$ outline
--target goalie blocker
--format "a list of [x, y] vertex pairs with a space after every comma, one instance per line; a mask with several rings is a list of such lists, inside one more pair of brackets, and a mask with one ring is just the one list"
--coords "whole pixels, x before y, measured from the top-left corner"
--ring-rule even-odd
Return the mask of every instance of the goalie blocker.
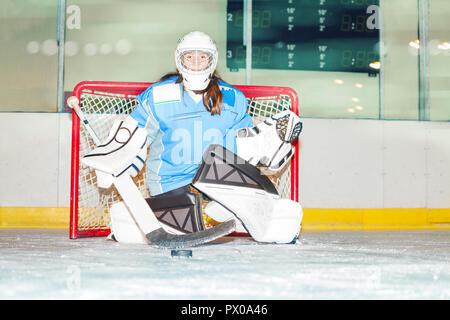
[[84, 156], [82, 160], [85, 165], [92, 167], [98, 171], [97, 174], [99, 177], [99, 187], [108, 188], [112, 181], [105, 177], [104, 173], [117, 177], [125, 173], [135, 177], [144, 166], [147, 155], [147, 133], [145, 129], [137, 126], [137, 121], [128, 116], [125, 120], [119, 120], [115, 121], [107, 138], [107, 142], [98, 146], [88, 154]]

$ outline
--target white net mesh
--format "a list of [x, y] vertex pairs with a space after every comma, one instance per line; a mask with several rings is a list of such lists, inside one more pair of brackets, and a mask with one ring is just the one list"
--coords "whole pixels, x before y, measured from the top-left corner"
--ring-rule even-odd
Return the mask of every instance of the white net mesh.
[[[110, 220], [108, 213], [110, 206], [122, 199], [113, 186], [109, 189], [98, 189], [95, 171], [79, 162], [78, 181], [78, 195], [77, 226], [77, 232], [109, 229]], [[101, 141], [105, 141], [114, 121], [119, 118], [125, 118], [136, 106], [136, 95], [123, 94], [112, 92], [114, 88], [98, 91], [84, 88], [80, 96], [81, 107], [89, 122]], [[265, 96], [260, 95], [256, 97], [247, 95], [249, 101], [248, 112], [252, 117], [255, 125], [262, 121], [266, 118], [281, 111], [291, 109], [291, 100], [288, 95], [269, 94]], [[281, 173], [269, 176], [282, 198], [291, 198], [291, 174], [290, 165], [286, 165]], [[79, 159], [95, 148], [95, 144], [82, 124], [80, 124], [79, 139], [79, 155], [73, 155]], [[150, 196], [145, 183], [145, 168], [134, 180], [144, 197]], [[204, 220], [207, 227], [214, 225], [214, 221], [204, 214]]]

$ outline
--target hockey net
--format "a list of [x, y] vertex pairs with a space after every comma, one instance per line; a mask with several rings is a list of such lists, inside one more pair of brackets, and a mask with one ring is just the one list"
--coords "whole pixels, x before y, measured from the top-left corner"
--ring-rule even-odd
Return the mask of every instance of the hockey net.
[[[70, 226], [70, 238], [74, 238], [94, 236], [107, 236], [110, 232], [109, 207], [122, 199], [114, 187], [105, 190], [97, 188], [97, 178], [94, 170], [83, 165], [79, 160], [96, 146], [85, 128], [80, 122], [78, 116], [73, 111], [72, 119], [71, 199]], [[105, 141], [113, 123], [117, 119], [126, 117], [136, 106], [136, 97], [152, 83], [98, 82], [80, 82], [75, 88], [73, 94], [79, 99], [81, 108], [89, 122], [101, 141]], [[256, 86], [240, 86], [235, 86], [244, 93], [249, 101], [248, 112], [252, 117], [255, 125], [270, 116], [285, 110], [290, 110], [298, 114], [298, 98], [294, 90], [286, 87]], [[290, 165], [287, 165], [283, 171], [275, 175], [268, 175], [282, 197], [298, 201], [298, 145], [295, 143], [295, 152]], [[138, 176], [133, 179], [144, 197], [151, 197], [145, 182], [145, 167]], [[203, 214], [203, 218], [207, 227], [214, 225], [215, 221]], [[207, 206], [205, 201], [203, 207]]]

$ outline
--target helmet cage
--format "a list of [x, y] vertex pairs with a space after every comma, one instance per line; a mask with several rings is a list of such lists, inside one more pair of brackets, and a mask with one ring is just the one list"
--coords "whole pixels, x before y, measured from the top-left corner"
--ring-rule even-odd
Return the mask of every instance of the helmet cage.
[[178, 69], [182, 74], [195, 75], [208, 75], [213, 73], [217, 64], [217, 59], [213, 50], [205, 48], [195, 48], [189, 49], [177, 50], [176, 57], [176, 64]]

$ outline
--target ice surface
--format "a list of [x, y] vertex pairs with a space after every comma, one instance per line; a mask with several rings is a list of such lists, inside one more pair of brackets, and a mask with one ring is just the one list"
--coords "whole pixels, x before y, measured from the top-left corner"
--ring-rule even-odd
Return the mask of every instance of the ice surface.
[[297, 244], [285, 245], [258, 244], [247, 238], [228, 238], [224, 241], [194, 248], [192, 258], [181, 258], [171, 257], [171, 251], [151, 248], [145, 245], [120, 244], [101, 238], [89, 238], [69, 240], [67, 230], [0, 229], [0, 299], [450, 299], [450, 230], [416, 231], [306, 232], [302, 232]]

